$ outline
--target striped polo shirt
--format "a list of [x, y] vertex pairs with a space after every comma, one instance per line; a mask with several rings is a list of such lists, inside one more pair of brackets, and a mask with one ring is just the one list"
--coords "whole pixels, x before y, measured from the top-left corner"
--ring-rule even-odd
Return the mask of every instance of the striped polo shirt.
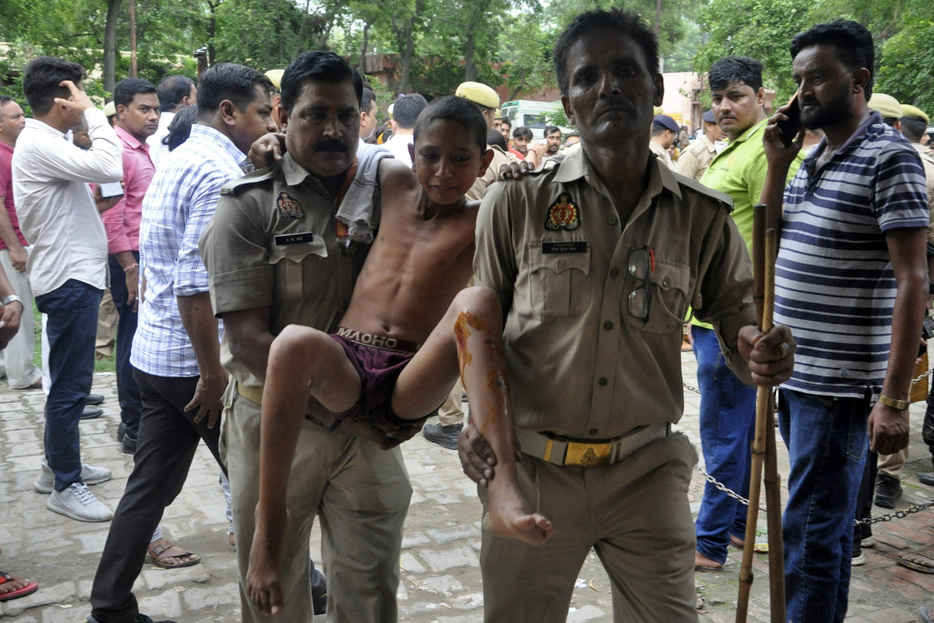
[[902, 135], [885, 125], [876, 111], [871, 115], [821, 169], [815, 169], [817, 159], [826, 147], [826, 138], [809, 154], [785, 192], [782, 233], [776, 266], [774, 320], [790, 327], [798, 345], [793, 376], [783, 387], [805, 393], [860, 398], [868, 385], [877, 396], [884, 379], [890, 347], [892, 318], [896, 287], [884, 232], [898, 228], [928, 227], [924, 174], [918, 155]]

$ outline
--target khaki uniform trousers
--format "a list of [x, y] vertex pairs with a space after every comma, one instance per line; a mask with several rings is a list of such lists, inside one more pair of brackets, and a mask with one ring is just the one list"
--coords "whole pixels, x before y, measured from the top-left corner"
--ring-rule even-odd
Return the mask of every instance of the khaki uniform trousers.
[[901, 475], [908, 457], [908, 447], [889, 455], [878, 454], [878, 464], [877, 462], [878, 471], [898, 480], [901, 480]]
[[290, 516], [283, 549], [283, 574], [284, 612], [275, 618], [267, 617], [254, 607], [244, 589], [255, 525], [254, 513], [259, 495], [260, 406], [236, 393], [235, 383], [231, 383], [227, 397], [228, 407], [221, 436], [221, 453], [228, 467], [236, 538], [243, 623], [270, 621], [277, 623], [310, 623], [314, 620], [309, 575], [309, 538], [316, 513], [321, 515], [323, 560], [328, 584], [328, 623], [395, 623], [397, 619], [396, 593], [399, 583], [399, 562], [403, 525], [412, 491], [399, 447], [385, 452], [373, 444], [343, 434], [333, 433], [305, 419], [299, 438], [289, 480], [287, 506]]
[[463, 423], [464, 419], [464, 413], [462, 409], [462, 396], [464, 389], [461, 381], [459, 378], [448, 396], [438, 411], [441, 426], [449, 426]]
[[[566, 621], [575, 580], [592, 546], [608, 572], [612, 588], [615, 623], [677, 623], [697, 621], [693, 558], [696, 542], [688, 495], [692, 467], [697, 463], [697, 454], [685, 435], [676, 434], [651, 442], [614, 465], [590, 468], [560, 467], [526, 455], [517, 466], [519, 481], [525, 496], [554, 524], [554, 535], [543, 545], [537, 546], [494, 536], [484, 529], [481, 554], [484, 598], [484, 620], [488, 623], [517, 622], [558, 623]], [[486, 489], [480, 489], [481, 497], [486, 508]]]

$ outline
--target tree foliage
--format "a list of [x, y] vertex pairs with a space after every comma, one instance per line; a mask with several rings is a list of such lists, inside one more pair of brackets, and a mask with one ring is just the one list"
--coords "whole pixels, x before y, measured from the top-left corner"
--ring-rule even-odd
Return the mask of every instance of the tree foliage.
[[763, 63], [763, 78], [765, 85], [777, 91], [779, 101], [787, 99], [795, 89], [791, 69], [790, 44], [794, 35], [810, 26], [814, 21], [807, 15], [813, 4], [814, 0], [712, 0], [700, 13], [700, 27], [706, 38], [695, 57], [694, 72], [704, 74], [715, 61], [726, 56], [749, 56]]
[[931, 75], [934, 64], [934, 18], [929, 0], [712, 0], [700, 13], [700, 27], [704, 40], [695, 58], [694, 71], [704, 73], [714, 61], [729, 54], [755, 57], [763, 63], [765, 84], [777, 90], [779, 102], [794, 92], [791, 68], [790, 43], [794, 35], [819, 22], [842, 18], [859, 21], [873, 33], [876, 45], [876, 90], [893, 95], [901, 102], [915, 104], [930, 114], [934, 112], [934, 80]]
[[[136, 0], [139, 76], [156, 82], [170, 72], [196, 76], [192, 51], [207, 46], [211, 62], [240, 62], [261, 70], [286, 67], [302, 50], [333, 49], [361, 69], [375, 57], [390, 59], [387, 83], [378, 88], [388, 94], [417, 91], [430, 96], [451, 93], [461, 81], [472, 79], [507, 88], [507, 100], [554, 85], [551, 51], [558, 33], [578, 14], [589, 9], [615, 7], [638, 11], [653, 28], [657, 26], [665, 71], [694, 70], [703, 74], [716, 59], [729, 54], [754, 56], [764, 63], [766, 83], [784, 99], [793, 89], [788, 48], [793, 35], [814, 23], [842, 16], [863, 22], [877, 38], [877, 88], [934, 113], [934, 87], [930, 68], [934, 65], [934, 24], [928, 0], [209, 0]], [[116, 80], [129, 72], [129, 0], [0, 0], [0, 41], [12, 43], [11, 53], [0, 52], [0, 88], [16, 90], [16, 74], [27, 59], [38, 54], [55, 54], [81, 62], [99, 84], [106, 64]], [[108, 22], [112, 28], [114, 53], [106, 56]]]

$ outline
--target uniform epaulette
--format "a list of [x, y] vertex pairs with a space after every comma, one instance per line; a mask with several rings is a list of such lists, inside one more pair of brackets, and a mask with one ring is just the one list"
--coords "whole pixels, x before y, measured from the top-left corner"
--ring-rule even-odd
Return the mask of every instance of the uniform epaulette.
[[221, 195], [231, 195], [235, 196], [246, 189], [255, 186], [261, 182], [274, 179], [277, 175], [281, 166], [279, 162], [261, 169], [256, 170], [236, 180], [230, 182], [222, 187], [220, 191]]
[[699, 182], [684, 176], [678, 175], [678, 181], [683, 186], [715, 199], [730, 213], [733, 211], [733, 200], [728, 194], [715, 190], [704, 185]]
[[536, 176], [553, 171], [558, 169], [566, 156], [563, 154], [558, 154], [545, 160], [540, 167], [530, 172], [529, 175]]

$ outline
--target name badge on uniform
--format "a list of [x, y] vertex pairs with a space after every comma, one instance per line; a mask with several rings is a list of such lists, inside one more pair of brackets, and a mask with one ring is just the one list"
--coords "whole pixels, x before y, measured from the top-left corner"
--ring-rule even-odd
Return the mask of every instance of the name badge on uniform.
[[542, 242], [542, 254], [584, 253], [587, 252], [587, 241], [562, 241], [560, 242]]
[[314, 234], [311, 232], [301, 232], [299, 233], [294, 233], [278, 235], [274, 237], [275, 244], [278, 246], [306, 243], [311, 243], [314, 239]]

